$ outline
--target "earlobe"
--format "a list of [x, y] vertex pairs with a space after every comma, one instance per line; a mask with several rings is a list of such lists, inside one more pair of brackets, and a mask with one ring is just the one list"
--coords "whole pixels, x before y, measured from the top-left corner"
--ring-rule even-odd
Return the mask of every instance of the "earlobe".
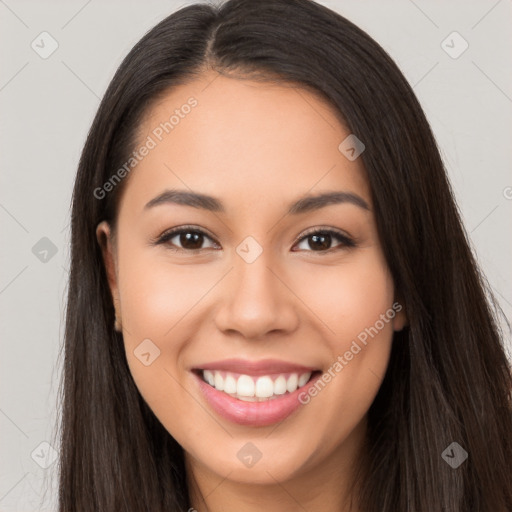
[[396, 331], [400, 331], [408, 325], [408, 319], [403, 300], [400, 298], [395, 300], [393, 307], [396, 313], [393, 319], [393, 329]]
[[393, 320], [393, 328], [395, 331], [399, 331], [403, 330], [404, 327], [408, 325], [406, 314], [404, 310], [403, 310], [396, 314], [396, 315], [394, 319]]

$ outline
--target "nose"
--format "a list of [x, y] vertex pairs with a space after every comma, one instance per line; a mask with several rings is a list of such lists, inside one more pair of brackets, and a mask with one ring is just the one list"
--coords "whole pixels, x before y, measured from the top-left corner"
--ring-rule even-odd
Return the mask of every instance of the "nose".
[[217, 328], [227, 334], [237, 333], [241, 336], [248, 339], [261, 339], [271, 333], [283, 335], [289, 334], [297, 328], [299, 321], [299, 317], [296, 305], [300, 302], [287, 282], [286, 276], [282, 275], [272, 263], [264, 251], [254, 262], [248, 263], [236, 255], [233, 269], [226, 278], [228, 281], [221, 300], [221, 305], [217, 310], [215, 321]]

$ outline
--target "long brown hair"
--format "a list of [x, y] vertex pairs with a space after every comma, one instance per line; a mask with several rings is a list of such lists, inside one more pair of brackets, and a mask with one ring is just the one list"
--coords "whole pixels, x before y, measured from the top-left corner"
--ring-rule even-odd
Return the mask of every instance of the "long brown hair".
[[[177, 85], [188, 82], [208, 67], [223, 73], [291, 83], [316, 91], [330, 103], [350, 130], [367, 146], [361, 157], [367, 171], [380, 241], [399, 296], [407, 311], [409, 326], [395, 334], [388, 371], [368, 414], [367, 457], [362, 457], [356, 473], [361, 488], [357, 499], [362, 512], [475, 512], [512, 510], [512, 377], [498, 321], [499, 308], [488, 285], [477, 266], [431, 129], [413, 91], [392, 59], [370, 36], [342, 16], [310, 0], [230, 0], [218, 6], [198, 4], [182, 8], [159, 23], [140, 40], [120, 65], [100, 104], [81, 155], [73, 193], [71, 231], [71, 263], [66, 318], [61, 419], [59, 512], [186, 511], [189, 505], [183, 451], [142, 399], [128, 368], [121, 335], [113, 330], [114, 311], [95, 229], [100, 220], [115, 223], [123, 181], [102, 199], [93, 193], [109, 180], [133, 150], [139, 124], [151, 101]], [[468, 459], [455, 469], [441, 455], [454, 441], [468, 453]]]

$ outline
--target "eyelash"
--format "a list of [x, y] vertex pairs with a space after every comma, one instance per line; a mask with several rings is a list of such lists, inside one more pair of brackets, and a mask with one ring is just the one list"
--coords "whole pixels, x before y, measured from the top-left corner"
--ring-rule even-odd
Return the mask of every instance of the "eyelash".
[[[310, 250], [305, 252], [311, 252], [330, 253], [344, 247], [347, 248], [353, 248], [357, 246], [356, 241], [338, 231], [331, 229], [316, 228], [309, 231], [307, 231], [294, 241], [294, 245], [305, 240], [311, 236], [320, 234], [331, 235], [341, 243], [337, 246], [323, 251], [316, 251]], [[202, 230], [193, 226], [179, 226], [181, 227], [171, 229], [150, 242], [155, 245], [165, 244], [177, 235], [184, 233], [198, 233], [208, 238], [213, 241], [212, 237]], [[196, 253], [206, 249], [186, 249], [178, 247], [170, 247], [171, 250], [175, 252], [183, 252]]]

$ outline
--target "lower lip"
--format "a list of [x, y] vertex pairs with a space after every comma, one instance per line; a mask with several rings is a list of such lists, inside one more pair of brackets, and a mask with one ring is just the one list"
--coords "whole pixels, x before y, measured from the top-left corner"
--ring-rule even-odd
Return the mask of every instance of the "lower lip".
[[321, 374], [315, 375], [304, 385], [292, 393], [287, 393], [278, 398], [261, 402], [250, 402], [241, 400], [234, 398], [223, 392], [216, 389], [205, 382], [200, 375], [193, 373], [199, 382], [199, 386], [208, 404], [221, 416], [230, 421], [241, 425], [258, 427], [271, 425], [278, 422], [282, 421], [289, 416], [302, 405], [298, 398], [300, 394], [308, 389]]

